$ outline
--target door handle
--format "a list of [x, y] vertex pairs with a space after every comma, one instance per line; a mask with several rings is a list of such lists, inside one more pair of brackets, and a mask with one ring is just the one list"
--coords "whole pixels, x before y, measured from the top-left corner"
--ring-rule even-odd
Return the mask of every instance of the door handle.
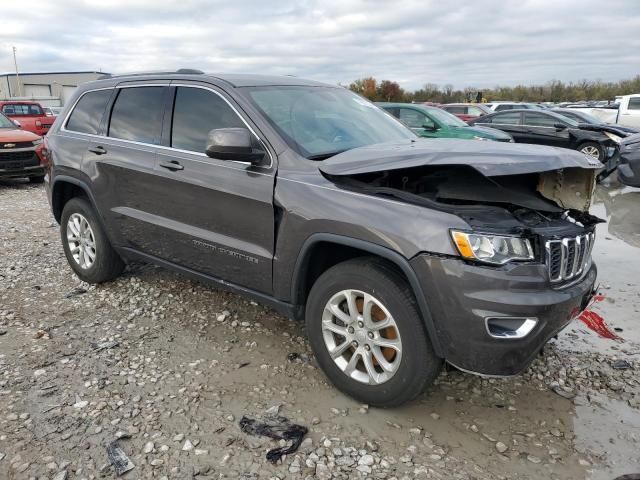
[[167, 169], [171, 171], [179, 171], [184, 169], [184, 165], [183, 167], [178, 161], [172, 160], [174, 161], [163, 161], [159, 163], [159, 166], [163, 168]]
[[97, 155], [102, 155], [107, 153], [107, 151], [104, 147], [100, 146], [95, 146], [97, 147], [92, 147], [88, 148], [88, 151], [93, 153]]

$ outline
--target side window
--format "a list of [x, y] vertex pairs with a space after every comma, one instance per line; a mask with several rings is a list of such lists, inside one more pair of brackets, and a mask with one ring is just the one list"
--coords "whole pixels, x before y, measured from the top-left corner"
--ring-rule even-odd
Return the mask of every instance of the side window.
[[460, 114], [465, 114], [466, 107], [464, 106], [444, 106], [443, 108], [450, 113], [455, 115]]
[[468, 109], [467, 113], [470, 115], [475, 116], [480, 116], [484, 115], [484, 113], [480, 108], [473, 106], [469, 106]]
[[629, 99], [628, 108], [630, 110], [640, 110], [640, 97], [632, 97]]
[[544, 127], [553, 127], [557, 123], [561, 123], [561, 121], [551, 116], [545, 115], [540, 113], [526, 112], [525, 117], [524, 124], [526, 125]]
[[205, 89], [186, 87], [178, 87], [176, 94], [173, 112], [173, 122], [171, 134], [171, 146], [179, 149], [203, 153], [205, 152], [208, 133], [212, 130], [222, 128], [246, 127], [243, 121], [219, 95]]
[[108, 133], [109, 137], [152, 144], [158, 144], [160, 140], [164, 105], [163, 100], [166, 87], [129, 87], [121, 88], [112, 110]]
[[503, 104], [499, 104], [495, 109], [495, 111], [501, 111], [510, 110], [514, 108], [514, 106], [513, 105]]
[[493, 124], [514, 125], [520, 125], [520, 112], [508, 112], [499, 115], [495, 115], [495, 116], [491, 118]]
[[106, 90], [101, 90], [87, 93], [82, 96], [76, 105], [69, 118], [65, 127], [68, 130], [82, 133], [93, 134], [97, 134], [106, 106], [112, 93], [111, 89]]
[[426, 125], [430, 126], [434, 126], [433, 121], [424, 114], [413, 109], [403, 108], [399, 108], [399, 119], [406, 125], [410, 128], [421, 128]]

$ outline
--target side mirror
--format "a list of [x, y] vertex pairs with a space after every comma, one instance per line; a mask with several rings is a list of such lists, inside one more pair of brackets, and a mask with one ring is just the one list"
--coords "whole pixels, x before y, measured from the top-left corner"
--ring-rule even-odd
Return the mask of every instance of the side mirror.
[[563, 124], [559, 123], [555, 123], [554, 126], [555, 127], [557, 131], [561, 131], [567, 129], [567, 126]]
[[423, 129], [427, 131], [434, 132], [438, 130], [437, 126], [434, 124], [424, 124], [422, 127]]
[[251, 133], [245, 128], [223, 128], [211, 130], [208, 135], [206, 151], [207, 156], [218, 159], [245, 162], [256, 165], [261, 164], [266, 154], [258, 142], [254, 141]]

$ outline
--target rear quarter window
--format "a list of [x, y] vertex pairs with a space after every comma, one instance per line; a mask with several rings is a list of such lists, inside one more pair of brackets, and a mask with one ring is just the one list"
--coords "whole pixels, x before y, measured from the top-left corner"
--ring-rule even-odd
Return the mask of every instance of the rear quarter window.
[[89, 134], [97, 134], [107, 104], [112, 93], [112, 89], [89, 92], [84, 94], [77, 103], [70, 116], [65, 128], [70, 131]]
[[640, 97], [631, 97], [629, 100], [628, 109], [631, 110], [640, 110]]

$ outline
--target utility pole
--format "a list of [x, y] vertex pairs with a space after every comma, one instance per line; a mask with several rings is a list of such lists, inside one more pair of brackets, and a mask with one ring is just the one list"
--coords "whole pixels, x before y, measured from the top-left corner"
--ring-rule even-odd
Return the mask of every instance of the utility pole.
[[16, 80], [18, 92], [18, 96], [21, 97], [22, 95], [22, 90], [19, 77], [19, 73], [16, 55], [16, 48], [17, 47], [13, 46], [13, 55], [15, 68], [16, 76]]

